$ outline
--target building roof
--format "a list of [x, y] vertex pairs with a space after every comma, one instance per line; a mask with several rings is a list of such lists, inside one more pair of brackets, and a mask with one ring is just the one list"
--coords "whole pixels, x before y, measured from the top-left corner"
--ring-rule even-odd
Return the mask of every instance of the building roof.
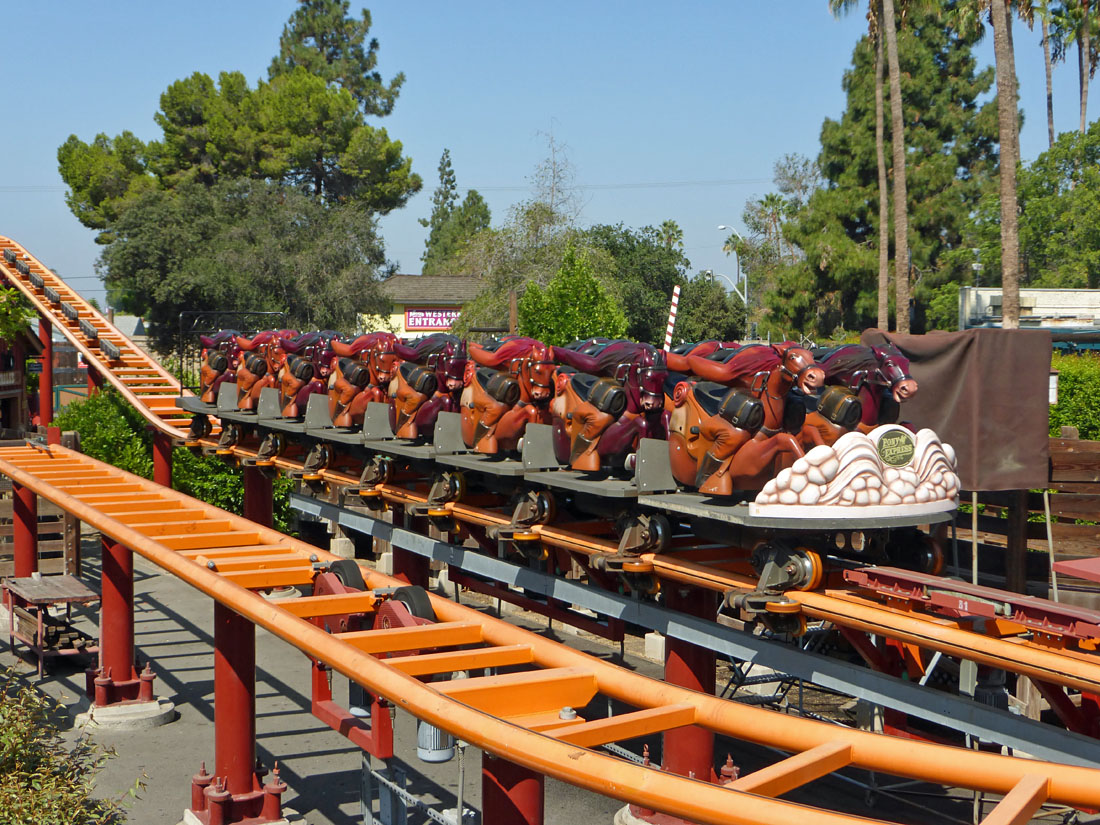
[[138, 316], [118, 314], [114, 314], [113, 325], [126, 336], [131, 339], [137, 336], [144, 336], [148, 334], [142, 318]]
[[475, 276], [432, 276], [399, 274], [391, 277], [382, 283], [382, 292], [393, 301], [400, 304], [415, 303], [447, 304], [460, 305], [474, 298], [482, 287], [482, 279]]

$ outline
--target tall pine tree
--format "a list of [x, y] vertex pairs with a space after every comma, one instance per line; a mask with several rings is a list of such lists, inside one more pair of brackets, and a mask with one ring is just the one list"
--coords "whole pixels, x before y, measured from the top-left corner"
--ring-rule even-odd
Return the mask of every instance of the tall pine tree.
[[439, 184], [433, 193], [431, 217], [418, 219], [422, 226], [429, 228], [429, 235], [425, 242], [425, 250], [421, 258], [423, 264], [422, 271], [424, 275], [467, 274], [457, 260], [471, 239], [480, 231], [489, 227], [491, 218], [489, 207], [476, 190], [470, 189], [462, 203], [458, 204], [456, 179], [448, 149], [444, 149], [438, 168]]
[[[995, 183], [997, 120], [996, 101], [978, 102], [992, 87], [993, 69], [978, 71], [971, 49], [974, 41], [946, 28], [933, 14], [913, 11], [906, 27], [897, 34], [907, 155], [907, 195], [914, 304], [914, 333], [924, 330], [923, 309], [935, 287], [967, 277], [969, 270], [959, 257], [948, 254], [965, 243], [962, 236], [968, 216]], [[848, 106], [839, 121], [827, 119], [822, 127], [819, 165], [826, 183], [784, 227], [784, 238], [800, 247], [805, 257], [779, 272], [777, 287], [766, 298], [776, 325], [821, 337], [841, 329], [856, 330], [872, 325], [877, 317], [878, 223], [879, 188], [875, 144], [875, 44], [865, 36], [855, 47], [852, 66], [842, 79]], [[885, 154], [892, 179], [891, 154]], [[887, 143], [892, 138], [887, 120]]]
[[269, 68], [269, 79], [293, 72], [296, 67], [304, 67], [308, 72], [350, 92], [367, 115], [383, 116], [390, 114], [406, 77], [400, 72], [386, 85], [377, 69], [377, 55], [379, 44], [376, 38], [367, 39], [372, 23], [370, 12], [364, 8], [358, 20], [348, 15], [349, 0], [300, 0], [300, 4], [284, 27], [280, 40], [280, 51]]

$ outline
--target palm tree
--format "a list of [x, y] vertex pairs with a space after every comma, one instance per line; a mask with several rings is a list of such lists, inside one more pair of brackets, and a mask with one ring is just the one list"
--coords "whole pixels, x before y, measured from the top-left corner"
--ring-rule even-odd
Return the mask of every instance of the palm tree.
[[661, 241], [667, 248], [683, 250], [683, 232], [676, 221], [669, 219], [662, 222], [659, 230]]
[[1049, 0], [1040, 0], [1038, 12], [1041, 18], [1046, 88], [1046, 100], [1049, 146], [1053, 147], [1055, 140], [1055, 134], [1053, 108], [1052, 65], [1050, 42], [1050, 29]]
[[[884, 46], [880, 23], [882, 19], [882, 0], [870, 0], [867, 14], [869, 34], [875, 45], [875, 66], [876, 154], [878, 170], [879, 209], [878, 284], [877, 326], [881, 329], [888, 329], [889, 321], [889, 225], [888, 182], [885, 157], [884, 96]], [[834, 15], [848, 12], [858, 0], [830, 0], [830, 9]]]
[[1098, 56], [1093, 45], [1092, 30], [1096, 23], [1094, 10], [1096, 6], [1095, 0], [1066, 0], [1061, 5], [1051, 10], [1050, 14], [1052, 34], [1052, 58], [1054, 63], [1066, 60], [1071, 43], [1077, 43], [1080, 92], [1080, 130], [1083, 134], [1087, 126], [1087, 98], [1090, 79], [1095, 72]]
[[[1019, 160], [1017, 87], [1011, 27], [1010, 4], [1014, 0], [963, 0], [949, 14], [949, 22], [961, 33], [980, 36], [984, 31], [981, 17], [988, 12], [994, 35], [994, 51], [997, 86], [999, 136], [1000, 145], [999, 180], [1001, 216], [1002, 306], [1002, 327], [1008, 329], [1019, 328], [1019, 250], [1016, 177]], [[1018, 11], [1025, 20], [1033, 11], [1034, 3], [1027, 0], [1016, 0]]]
[[[768, 240], [775, 244], [776, 260], [782, 260], [783, 255], [781, 226], [783, 219], [788, 215], [788, 205], [785, 199], [779, 193], [769, 193], [758, 201], [759, 210], [767, 228]], [[795, 262], [793, 250], [788, 246], [789, 257], [792, 264]]]
[[904, 334], [909, 333], [908, 226], [906, 167], [904, 129], [900, 83], [900, 71], [897, 46], [897, 20], [893, 0], [882, 0], [882, 28], [884, 32], [889, 74], [894, 184], [893, 199], [895, 242], [895, 302], [896, 332]]
[[1014, 329], [1019, 327], [1019, 248], [1016, 175], [1019, 158], [1017, 97], [1017, 82], [1014, 61], [1009, 0], [990, 0], [990, 15], [994, 36], [995, 67], [998, 92], [998, 118], [1000, 145], [1000, 173], [1002, 272], [1002, 328]]

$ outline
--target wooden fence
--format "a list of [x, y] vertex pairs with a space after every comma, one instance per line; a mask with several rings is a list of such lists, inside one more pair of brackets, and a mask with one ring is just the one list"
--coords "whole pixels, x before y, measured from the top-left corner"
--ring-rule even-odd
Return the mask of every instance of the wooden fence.
[[[1025, 577], [1027, 593], [1047, 596], [1049, 584], [1048, 536], [1043, 492], [1039, 491], [978, 492], [979, 512], [977, 520], [979, 547], [979, 570], [989, 583], [1021, 591], [1019, 576]], [[1048, 492], [1051, 537], [1056, 562], [1100, 555], [1100, 442], [1078, 440], [1074, 428], [1064, 428], [1063, 437], [1050, 439], [1050, 466]], [[964, 507], [955, 515], [960, 574], [969, 579], [972, 514], [969, 507]], [[1100, 584], [1059, 575], [1060, 589], [1090, 595], [1080, 599], [1069, 596], [1071, 600], [1099, 606]], [[965, 506], [971, 502], [971, 494], [964, 492], [959, 502]]]

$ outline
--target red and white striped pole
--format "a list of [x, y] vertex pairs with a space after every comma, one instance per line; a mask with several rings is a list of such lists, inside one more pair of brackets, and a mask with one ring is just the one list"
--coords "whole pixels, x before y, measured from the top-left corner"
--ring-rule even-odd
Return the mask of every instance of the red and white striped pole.
[[668, 322], [666, 330], [665, 343], [663, 348], [666, 352], [670, 351], [672, 343], [672, 338], [675, 325], [679, 298], [681, 287], [677, 283], [674, 287]]

